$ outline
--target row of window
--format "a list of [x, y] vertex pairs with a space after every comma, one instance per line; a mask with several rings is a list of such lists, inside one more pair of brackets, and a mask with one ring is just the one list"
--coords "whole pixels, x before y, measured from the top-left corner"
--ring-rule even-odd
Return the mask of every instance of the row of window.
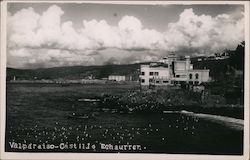
[[[198, 85], [199, 83], [199, 81], [196, 81], [192, 82], [194, 81], [189, 81], [189, 84], [194, 84]], [[178, 84], [181, 82], [177, 81], [171, 81], [171, 84]], [[166, 83], [165, 84], [170, 82], [166, 80], [163, 80], [162, 83]], [[154, 82], [158, 84], [162, 81], [157, 80]], [[141, 79], [141, 83], [145, 83], [145, 79]], [[153, 82], [153, 79], [149, 79], [149, 82]]]
[[[164, 80], [163, 79], [162, 83], [168, 83], [170, 81]], [[141, 83], [145, 83], [145, 79], [141, 79]], [[155, 83], [160, 83], [160, 81], [158, 80], [156, 80]], [[153, 79], [149, 79], [149, 82], [153, 82]]]
[[[195, 75], [195, 79], [199, 79], [199, 74], [197, 72]], [[192, 79], [193, 78], [193, 74], [189, 74], [189, 79]]]
[[[168, 83], [170, 81], [165, 80], [161, 81], [164, 83]], [[156, 80], [155, 83], [160, 83], [160, 81], [158, 80]], [[153, 82], [153, 79], [149, 79], [149, 82]]]
[[199, 81], [193, 81], [195, 82], [191, 81], [190, 80], [189, 84], [193, 84], [198, 85], [199, 83]]
[[[152, 76], [158, 76], [159, 74], [159, 72], [149, 72], [149, 75]], [[195, 79], [199, 79], [199, 75], [197, 72], [195, 75]], [[193, 79], [193, 74], [190, 73], [189, 75], [189, 79]], [[145, 72], [141, 72], [141, 75], [145, 75]], [[177, 78], [181, 77], [179, 76], [181, 75], [176, 75]]]
[[[195, 79], [199, 79], [199, 74], [197, 72], [195, 75]], [[189, 79], [192, 79], [193, 78], [193, 74], [190, 73], [189, 75]], [[178, 78], [182, 76], [179, 75], [174, 76]]]
[[[158, 76], [159, 74], [159, 72], [149, 72], [149, 75], [152, 76]], [[145, 72], [141, 72], [141, 75], [145, 75]]]

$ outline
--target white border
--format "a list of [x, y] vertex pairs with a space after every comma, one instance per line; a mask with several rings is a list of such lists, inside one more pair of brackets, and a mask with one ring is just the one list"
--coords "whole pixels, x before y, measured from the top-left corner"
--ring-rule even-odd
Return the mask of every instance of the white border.
[[[33, 159], [59, 159], [57, 160], [66, 159], [89, 159], [87, 160], [106, 159], [108, 160], [113, 159], [129, 160], [136, 159], [150, 159], [158, 160], [163, 159], [174, 160], [178, 159], [187, 160], [212, 160], [210, 159], [219, 160], [223, 159], [230, 160], [249, 160], [249, 143], [250, 145], [249, 136], [249, 74], [250, 68], [249, 64], [250, 60], [249, 51], [249, 24], [250, 18], [249, 13], [250, 1], [1, 1], [1, 42], [0, 67], [1, 65], [0, 74], [0, 101], [1, 105], [0, 110], [1, 119], [0, 126], [1, 135], [0, 144], [0, 159], [12, 159], [10, 160], [19, 159]], [[108, 153], [96, 153], [98, 154], [90, 153], [19, 153], [5, 152], [5, 136], [6, 96], [6, 45], [7, 33], [6, 35], [7, 28], [6, 24], [7, 14], [7, 3], [32, 3], [90, 3], [99, 4], [103, 3], [108, 4], [130, 4], [134, 5], [145, 4], [149, 5], [170, 4], [182, 4], [186, 5], [193, 4], [241, 4], [245, 6], [245, 72], [244, 105], [244, 152], [243, 156], [215, 155], [209, 155], [187, 154], [142, 154]]]

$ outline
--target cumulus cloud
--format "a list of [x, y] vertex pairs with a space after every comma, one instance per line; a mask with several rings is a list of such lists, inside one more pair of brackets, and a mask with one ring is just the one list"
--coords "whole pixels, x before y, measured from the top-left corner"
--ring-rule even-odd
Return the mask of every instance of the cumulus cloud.
[[194, 13], [192, 9], [185, 9], [180, 15], [178, 22], [170, 23], [168, 27], [168, 31], [165, 34], [165, 39], [167, 42], [167, 48], [173, 51], [189, 51], [194, 52], [211, 54], [211, 53], [220, 51], [224, 49], [233, 49], [240, 42], [244, 40], [244, 26], [243, 15], [240, 19], [234, 20], [229, 15], [225, 14], [219, 15], [215, 17], [212, 17], [208, 15], [201, 15], [199, 16]]
[[146, 28], [139, 19], [133, 16], [125, 16], [121, 18], [117, 25], [112, 26], [105, 20], [83, 20], [82, 25], [80, 29], [76, 29], [72, 21], [62, 22], [61, 18], [65, 13], [59, 6], [53, 5], [41, 14], [36, 13], [32, 7], [21, 10], [12, 15], [8, 13], [8, 65], [16, 67], [47, 67], [69, 65], [98, 65], [113, 63], [119, 64], [124, 63], [131, 63], [156, 60], [158, 58], [169, 52], [173, 52], [185, 54], [209, 54], [226, 49], [234, 49], [238, 43], [244, 40], [244, 15], [224, 14], [213, 17], [209, 15], [199, 15], [195, 14], [192, 8], [184, 10], [179, 16], [179, 20], [168, 24], [166, 31], [162, 32], [152, 29]]

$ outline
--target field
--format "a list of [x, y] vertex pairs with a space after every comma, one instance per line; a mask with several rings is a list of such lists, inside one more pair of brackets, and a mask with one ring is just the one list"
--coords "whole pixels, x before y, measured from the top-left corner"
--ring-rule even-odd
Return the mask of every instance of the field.
[[[62, 86], [58, 84], [13, 84], [9, 83], [7, 86], [7, 102], [6, 141], [5, 150], [8, 152], [89, 152], [124, 152], [129, 153], [133, 152], [140, 153], [170, 153], [187, 154], [191, 153], [200, 154], [216, 154], [241, 155], [243, 152], [243, 131], [231, 128], [206, 120], [178, 113], [126, 113], [111, 109], [107, 110], [98, 99], [105, 94], [115, 95], [124, 94], [130, 91], [138, 90], [140, 86], [126, 85], [82, 85], [78, 84], [66, 86]], [[29, 144], [43, 145], [51, 144], [60, 146], [60, 144], [84, 144], [85, 148], [64, 147], [51, 149], [46, 147], [42, 149], [36, 148], [29, 149], [22, 147], [12, 147], [13, 141], [22, 145]], [[121, 145], [122, 146], [119, 150], [103, 148], [101, 144]], [[134, 145], [139, 147], [134, 149], [123, 147], [126, 145]], [[96, 99], [96, 101], [84, 101], [84, 99]], [[76, 114], [81, 116], [71, 116]], [[90, 144], [90, 148], [86, 147]]]

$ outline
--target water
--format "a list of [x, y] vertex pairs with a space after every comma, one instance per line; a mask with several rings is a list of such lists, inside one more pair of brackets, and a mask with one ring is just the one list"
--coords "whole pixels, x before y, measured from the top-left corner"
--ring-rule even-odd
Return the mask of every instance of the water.
[[[103, 93], [116, 94], [121, 94], [129, 90], [138, 89], [133, 86], [127, 85], [74, 85], [63, 87], [57, 84], [7, 84], [7, 118], [6, 141], [5, 150], [9, 152], [96, 152], [157, 153], [170, 153], [187, 154], [191, 153], [200, 154], [232, 154], [239, 155], [243, 153], [243, 131], [233, 130], [224, 126], [197, 118], [185, 116], [177, 113], [167, 114], [159, 113], [129, 114], [102, 110], [102, 106], [98, 106], [98, 102], [87, 102], [77, 101], [81, 98], [93, 98], [100, 97]], [[60, 147], [55, 149], [41, 148], [25, 149], [11, 148], [12, 142], [24, 144], [46, 144], [52, 144]], [[85, 115], [92, 115], [94, 112], [94, 117], [90, 116], [90, 119], [72, 118], [68, 117], [74, 113]], [[113, 148], [107, 150], [100, 144], [111, 144]], [[124, 147], [117, 150], [113, 149], [115, 145], [121, 145]], [[135, 150], [132, 148], [128, 149], [128, 145], [136, 145]], [[67, 149], [66, 143], [73, 145]], [[74, 144], [78, 146], [75, 149]], [[126, 151], [124, 146], [127, 145]]]

